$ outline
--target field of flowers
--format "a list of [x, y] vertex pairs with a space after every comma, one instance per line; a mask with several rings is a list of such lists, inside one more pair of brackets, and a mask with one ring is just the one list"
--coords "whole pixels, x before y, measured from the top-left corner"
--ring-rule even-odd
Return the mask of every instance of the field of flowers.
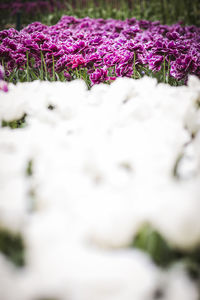
[[102, 19], [92, 19], [87, 17], [82, 19], [78, 19], [69, 16], [65, 16], [55, 25], [49, 26], [36, 22], [29, 25], [19, 32], [13, 28], [6, 30], [0, 31], [0, 60], [5, 68], [7, 80], [14, 82], [39, 79], [58, 80], [71, 80], [76, 78], [80, 78], [84, 79], [89, 87], [96, 83], [105, 82], [109, 83], [119, 77], [125, 77], [140, 78], [145, 75], [155, 77], [160, 81], [169, 83], [173, 85], [179, 85], [187, 82], [188, 74], [194, 74], [200, 77], [200, 28], [193, 26], [181, 26], [181, 24], [167, 25], [161, 25], [160, 22], [154, 22], [143, 20], [138, 21], [134, 18], [123, 21], [111, 19], [106, 20]]
[[[200, 32], [197, 1], [160, 0], [98, 0], [81, 1], [5, 0], [0, 5], [0, 99], [0, 300], [200, 300], [200, 67]], [[8, 23], [17, 17], [17, 29]], [[5, 11], [11, 15], [3, 20]], [[64, 11], [71, 13], [65, 16]]]
[[199, 196], [200, 192], [200, 112], [199, 108], [200, 92], [200, 80], [196, 77], [189, 77], [188, 86], [172, 87], [145, 76], [138, 80], [127, 78], [117, 78], [111, 85], [104, 84], [94, 85], [89, 91], [83, 79], [70, 82], [60, 82], [38, 81], [14, 84], [7, 84], [8, 92], [0, 91], [0, 224], [0, 300], [36, 300], [40, 299], [73, 300], [152, 300], [156, 299], [171, 300], [199, 300], [200, 260], [199, 250], [200, 240]]

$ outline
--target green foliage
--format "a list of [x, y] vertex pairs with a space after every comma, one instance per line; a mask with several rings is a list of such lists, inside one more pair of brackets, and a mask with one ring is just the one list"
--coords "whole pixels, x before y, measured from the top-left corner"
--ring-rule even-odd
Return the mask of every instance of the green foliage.
[[140, 229], [135, 237], [131, 246], [139, 249], [149, 254], [152, 259], [155, 263], [161, 267], [167, 267], [176, 262], [182, 262], [192, 277], [200, 279], [200, 249], [195, 249], [187, 252], [179, 250], [175, 248], [166, 241], [159, 232], [155, 230], [148, 224], [144, 224]]
[[[88, 16], [94, 18], [105, 18], [103, 19], [111, 18], [124, 20], [128, 18], [136, 17], [138, 19], [145, 19], [153, 21], [159, 20], [164, 24], [171, 24], [181, 20], [186, 24], [191, 24], [200, 26], [200, 2], [197, 0], [190, 1], [190, 0], [128, 0], [104, 0], [106, 1], [98, 0], [77, 1], [71, 0], [62, 0], [65, 9], [59, 10], [55, 7], [54, 11], [50, 13], [47, 11], [34, 14], [21, 13], [21, 24], [24, 26], [34, 21], [39, 21], [48, 25], [56, 24], [62, 15], [71, 15], [80, 18]], [[0, 30], [10, 26], [16, 24], [17, 16], [12, 14], [8, 11], [0, 10]], [[2, 2], [10, 2], [5, 0]]]
[[164, 267], [170, 264], [174, 259], [174, 253], [172, 249], [169, 245], [162, 237], [159, 233], [155, 231], [152, 227], [147, 224], [146, 223], [139, 231], [134, 240], [133, 245], [133, 246], [142, 250], [148, 253], [154, 261], [157, 264]]
[[[9, 77], [5, 77], [5, 80], [12, 83], [23, 82], [38, 80], [57, 81], [66, 82], [67, 80], [65, 76], [64, 77], [64, 72], [67, 72], [71, 78], [71, 80], [78, 79], [83, 79], [90, 90], [91, 86], [91, 82], [86, 68], [67, 69], [59, 73], [55, 72], [55, 58], [53, 58], [53, 62], [52, 69], [50, 72], [47, 69], [44, 57], [41, 50], [41, 63], [40, 68], [34, 68], [34, 60], [32, 57], [29, 62], [24, 69], [20, 69], [15, 68]], [[133, 73], [132, 78], [139, 79], [145, 75], [150, 76], [148, 77], [156, 78], [159, 83], [162, 82], [167, 83], [173, 86], [177, 86], [184, 85], [184, 80], [177, 80], [170, 76], [170, 69], [169, 64], [164, 59], [163, 65], [160, 71], [154, 72], [144, 65], [135, 65], [135, 56], [134, 58], [133, 69]], [[15, 120], [14, 122], [7, 122], [3, 121], [2, 126], [9, 126], [12, 128], [20, 128], [19, 123], [18, 125]], [[114, 67], [110, 67], [108, 70], [108, 76], [116, 76]], [[110, 83], [109, 81], [105, 83]]]
[[24, 245], [22, 237], [19, 234], [15, 234], [10, 232], [5, 229], [0, 228], [0, 252], [1, 252], [12, 262], [17, 266], [20, 267], [24, 266], [25, 263], [24, 258]]
[[64, 1], [65, 5], [65, 10], [61, 11], [57, 11], [45, 16], [46, 23], [50, 25], [57, 22], [63, 14], [72, 15], [81, 18], [88, 16], [94, 18], [111, 18], [124, 20], [128, 18], [136, 17], [138, 19], [145, 19], [153, 21], [160, 20], [164, 24], [171, 24], [180, 20], [181, 20], [187, 24], [200, 25], [199, 15], [200, 13], [200, 5], [198, 0], [193, 0], [192, 3], [188, 0], [167, 0], [130, 0], [100, 1], [92, 0], [86, 1], [83, 5], [83, 1], [76, 1], [76, 5], [73, 1]]
[[27, 165], [26, 172], [27, 177], [28, 176], [32, 176], [33, 174], [33, 161], [31, 160], [29, 160]]
[[2, 122], [1, 126], [4, 127], [10, 127], [11, 129], [24, 128], [26, 125], [26, 114], [23, 114], [25, 115], [21, 118], [17, 120], [14, 120], [9, 122], [2, 120]]

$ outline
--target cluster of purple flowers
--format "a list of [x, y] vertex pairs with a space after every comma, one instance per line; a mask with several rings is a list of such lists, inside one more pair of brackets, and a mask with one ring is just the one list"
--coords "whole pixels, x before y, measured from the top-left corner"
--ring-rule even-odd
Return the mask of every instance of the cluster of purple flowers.
[[21, 0], [17, 0], [9, 3], [5, 2], [0, 4], [0, 10], [4, 11], [5, 10], [6, 12], [10, 11], [11, 15], [14, 15], [19, 12], [23, 12], [27, 14], [33, 14], [40, 13], [48, 11], [48, 12], [52, 12], [56, 9], [55, 8], [59, 9], [63, 9], [64, 8], [64, 4], [59, 1], [55, 0], [47, 0], [49, 1], [43, 0], [25, 1]]
[[173, 25], [161, 25], [158, 21], [154, 22], [132, 18], [124, 21], [111, 19], [92, 19], [87, 17], [82, 19], [77, 19], [71, 16], [64, 16], [56, 25], [50, 26], [44, 25], [38, 22], [34, 22], [19, 32], [13, 29], [4, 30], [0, 32], [0, 60], [4, 60], [4, 65], [8, 74], [16, 68], [21, 69], [26, 68], [28, 52], [30, 67], [37, 68], [41, 68], [42, 56], [48, 72], [52, 72], [52, 66], [57, 73], [63, 72], [68, 79], [75, 70], [85, 69], [93, 84], [113, 80], [117, 77], [127, 76], [131, 77], [142, 68], [155, 72], [159, 71], [165, 66], [171, 76], [178, 80], [186, 79], [189, 74], [194, 74], [200, 77], [200, 28], [193, 26], [182, 26], [178, 23]]

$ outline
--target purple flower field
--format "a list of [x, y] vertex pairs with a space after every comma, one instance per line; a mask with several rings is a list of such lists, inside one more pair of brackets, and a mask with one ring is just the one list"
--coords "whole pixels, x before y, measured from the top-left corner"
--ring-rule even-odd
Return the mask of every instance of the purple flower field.
[[132, 18], [124, 21], [111, 19], [92, 19], [87, 17], [82, 19], [77, 19], [71, 16], [63, 16], [59, 22], [55, 25], [49, 26], [36, 22], [29, 25], [19, 32], [13, 28], [6, 30], [0, 31], [0, 60], [4, 66], [7, 77], [14, 72], [24, 70], [34, 72], [35, 76], [41, 78], [41, 72], [52, 75], [55, 80], [56, 76], [62, 73], [66, 80], [70, 80], [74, 78], [87, 76], [93, 84], [97, 84], [101, 82], [111, 82], [117, 77], [128, 77], [139, 78], [146, 74], [152, 76], [158, 74], [158, 78], [164, 82], [169, 82], [169, 79], [182, 80], [186, 81], [189, 74], [193, 74], [200, 77], [200, 28], [195, 26], [183, 26], [179, 23], [172, 25], [161, 25], [159, 21], [154, 22]]

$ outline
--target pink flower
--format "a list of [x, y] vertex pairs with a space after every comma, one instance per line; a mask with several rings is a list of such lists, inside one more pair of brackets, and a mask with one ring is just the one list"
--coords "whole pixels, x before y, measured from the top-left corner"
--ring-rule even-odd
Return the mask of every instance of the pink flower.
[[108, 80], [109, 80], [108, 74], [108, 70], [104, 67], [105, 68], [97, 69], [90, 75], [90, 80], [91, 80], [93, 84], [98, 84], [102, 82], [104, 82]]
[[2, 80], [0, 80], [0, 91], [7, 92], [8, 92], [8, 86], [6, 82]]
[[64, 77], [65, 77], [67, 81], [71, 81], [72, 79], [71, 75], [67, 72], [65, 70], [64, 73]]
[[77, 55], [73, 58], [72, 63], [72, 69], [77, 68], [81, 66], [85, 66], [86, 61], [85, 60], [82, 55]]

